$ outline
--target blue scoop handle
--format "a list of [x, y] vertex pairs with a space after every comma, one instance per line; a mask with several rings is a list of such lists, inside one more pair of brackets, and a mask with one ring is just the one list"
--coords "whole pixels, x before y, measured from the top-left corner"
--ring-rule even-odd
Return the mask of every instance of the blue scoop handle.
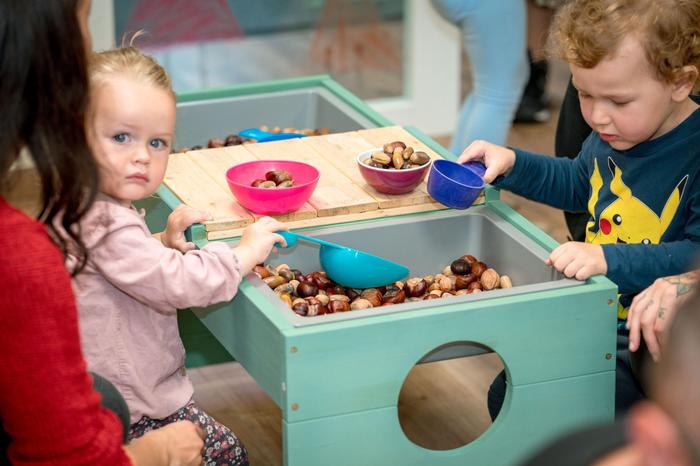
[[274, 133], [262, 130], [258, 128], [250, 128], [239, 131], [239, 135], [246, 138], [254, 139], [259, 142], [265, 142], [306, 137], [306, 135], [297, 133], [285, 132]]
[[[284, 237], [287, 243], [287, 247], [291, 247], [300, 239], [315, 243], [326, 246], [341, 249], [350, 249], [343, 246], [316, 238], [288, 231], [284, 231], [280, 230], [275, 233], [279, 234]], [[276, 243], [277, 248], [282, 246], [278, 243]]]

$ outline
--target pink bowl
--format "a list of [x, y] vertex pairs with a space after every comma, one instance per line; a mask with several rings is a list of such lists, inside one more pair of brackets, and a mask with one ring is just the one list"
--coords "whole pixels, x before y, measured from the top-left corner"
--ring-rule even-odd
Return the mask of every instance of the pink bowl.
[[[254, 213], [262, 215], [279, 215], [298, 210], [311, 196], [321, 175], [315, 167], [302, 162], [283, 160], [256, 160], [235, 165], [226, 171], [226, 177], [230, 190], [242, 206]], [[294, 185], [288, 188], [261, 188], [250, 186], [255, 179], [265, 179], [265, 174], [272, 170], [285, 170], [292, 174]]]
[[375, 189], [380, 192], [388, 194], [401, 194], [409, 192], [415, 189], [421, 182], [427, 174], [432, 163], [432, 160], [424, 165], [415, 168], [399, 170], [383, 169], [367, 166], [362, 162], [376, 152], [382, 152], [383, 148], [379, 147], [360, 153], [357, 157], [357, 164], [360, 172], [368, 184]]

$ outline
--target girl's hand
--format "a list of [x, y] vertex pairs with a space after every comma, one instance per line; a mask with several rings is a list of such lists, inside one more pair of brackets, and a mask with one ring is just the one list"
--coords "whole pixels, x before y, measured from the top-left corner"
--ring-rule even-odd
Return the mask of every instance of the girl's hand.
[[251, 271], [255, 265], [263, 262], [274, 248], [275, 243], [279, 243], [283, 246], [286, 246], [286, 240], [280, 235], [274, 232], [281, 230], [287, 230], [287, 227], [282, 223], [270, 217], [262, 217], [256, 222], [248, 227], [243, 231], [240, 243], [234, 250], [241, 264], [241, 272], [244, 275]]
[[168, 464], [172, 465], [189, 466], [200, 466], [202, 463], [202, 451], [204, 447], [204, 443], [205, 435], [201, 428], [190, 421], [178, 421], [158, 429], [154, 432], [160, 431], [164, 436], [164, 441], [168, 457]]
[[607, 266], [602, 247], [599, 245], [580, 242], [567, 242], [554, 249], [544, 264], [551, 266], [569, 278], [575, 278], [579, 280], [585, 280], [593, 275], [600, 274], [605, 274], [607, 271]]
[[195, 244], [185, 240], [184, 231], [193, 224], [209, 220], [213, 220], [211, 214], [200, 211], [184, 204], [181, 204], [169, 215], [166, 228], [160, 237], [162, 243], [167, 247], [178, 250], [184, 253], [191, 250], [195, 249]]
[[629, 350], [635, 353], [639, 348], [643, 336], [648, 350], [654, 361], [658, 361], [661, 355], [661, 351], [667, 336], [667, 330], [675, 315], [678, 308], [689, 296], [700, 276], [697, 271], [693, 271], [679, 275], [660, 278], [634, 298], [630, 307], [626, 325], [629, 330]]
[[483, 178], [485, 183], [491, 183], [497, 176], [505, 174], [511, 170], [515, 162], [516, 155], [513, 150], [481, 140], [476, 140], [469, 145], [458, 158], [457, 163], [463, 163], [474, 160], [483, 161], [486, 168]]
[[143, 436], [132, 441], [123, 447], [132, 464], [136, 466], [145, 465], [194, 466], [201, 466], [205, 435], [201, 428], [188, 420], [174, 422], [154, 430], [146, 432]]

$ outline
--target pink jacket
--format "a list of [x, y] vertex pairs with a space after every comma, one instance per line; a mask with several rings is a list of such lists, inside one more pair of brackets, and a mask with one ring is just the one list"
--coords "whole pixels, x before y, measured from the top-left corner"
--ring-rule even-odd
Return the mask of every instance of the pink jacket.
[[157, 419], [166, 417], [184, 406], [193, 396], [193, 388], [184, 369], [185, 351], [179, 336], [176, 313], [177, 308], [201, 307], [233, 299], [241, 280], [240, 264], [230, 247], [223, 243], [210, 243], [202, 249], [183, 253], [166, 247], [151, 235], [140, 212], [133, 207], [128, 208], [101, 194], [82, 224], [84, 240], [89, 249], [89, 262], [85, 269], [73, 279], [73, 284], [78, 303], [82, 347], [89, 369], [109, 379], [123, 395], [130, 409], [132, 424], [144, 416]]

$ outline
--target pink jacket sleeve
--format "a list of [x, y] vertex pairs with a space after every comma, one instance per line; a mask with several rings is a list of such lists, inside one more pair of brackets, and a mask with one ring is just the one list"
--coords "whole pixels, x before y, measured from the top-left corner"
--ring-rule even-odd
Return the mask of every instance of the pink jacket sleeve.
[[110, 283], [134, 298], [159, 311], [172, 311], [178, 308], [200, 307], [231, 300], [235, 295], [242, 278], [238, 260], [231, 247], [223, 243], [210, 243], [202, 249], [183, 253], [166, 247], [158, 240], [152, 237], [141, 215], [133, 209], [100, 202], [97, 206], [108, 204], [108, 221], [99, 221], [99, 215], [90, 216], [91, 227], [85, 229], [88, 245], [91, 249], [90, 264]]

